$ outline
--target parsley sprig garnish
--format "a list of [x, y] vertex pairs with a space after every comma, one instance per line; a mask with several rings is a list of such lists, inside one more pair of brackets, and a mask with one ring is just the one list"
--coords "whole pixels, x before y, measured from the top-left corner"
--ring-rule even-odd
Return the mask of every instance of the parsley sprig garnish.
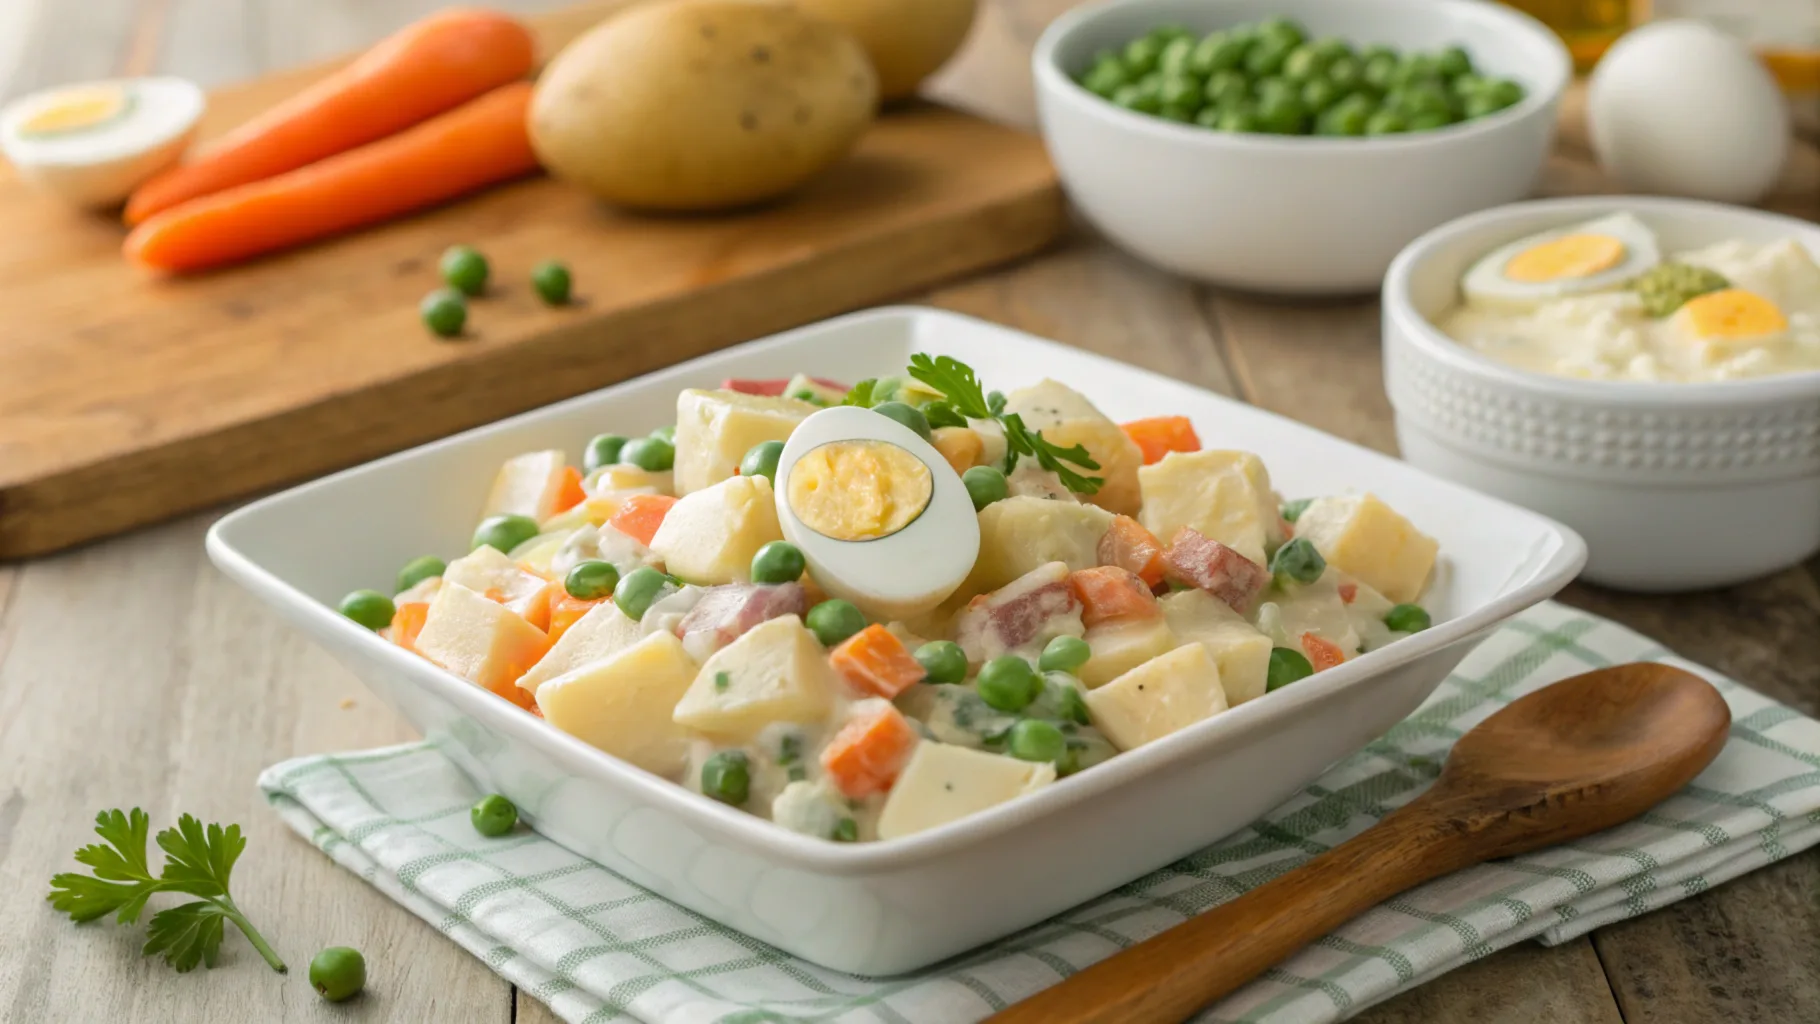
[[94, 870], [92, 875], [71, 872], [54, 875], [48, 901], [79, 924], [114, 913], [119, 924], [135, 924], [151, 896], [161, 892], [185, 893], [199, 899], [157, 912], [149, 919], [144, 955], [159, 955], [178, 972], [188, 972], [200, 964], [215, 967], [226, 922], [232, 921], [276, 972], [286, 972], [285, 964], [232, 901], [228, 887], [231, 870], [246, 844], [238, 826], [203, 825], [191, 815], [182, 815], [177, 826], [157, 833], [156, 842], [167, 856], [160, 873], [153, 875], [147, 857], [149, 817], [136, 807], [130, 813], [115, 809], [97, 815], [95, 831], [107, 843], [87, 845], [76, 851], [74, 859]]
[[1012, 472], [1020, 456], [1032, 456], [1042, 468], [1055, 474], [1070, 492], [1085, 494], [1097, 493], [1103, 482], [1102, 478], [1080, 475], [1066, 464], [1096, 471], [1100, 466], [1080, 443], [1066, 449], [1050, 443], [1037, 431], [1028, 429], [1018, 413], [1005, 413], [1006, 396], [999, 392], [984, 393], [973, 368], [950, 357], [916, 353], [911, 356], [908, 373], [914, 379], [941, 393], [955, 412], [968, 419], [995, 419], [1003, 428], [1007, 445], [1005, 473]]

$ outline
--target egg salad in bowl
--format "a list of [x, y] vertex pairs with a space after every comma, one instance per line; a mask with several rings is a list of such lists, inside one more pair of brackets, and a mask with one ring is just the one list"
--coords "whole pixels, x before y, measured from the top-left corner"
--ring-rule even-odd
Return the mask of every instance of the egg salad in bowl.
[[1594, 379], [1683, 382], [1717, 381], [1820, 369], [1820, 268], [1811, 252], [1793, 237], [1758, 243], [1732, 239], [1665, 254], [1654, 232], [1634, 214], [1623, 212], [1524, 238], [1492, 250], [1472, 264], [1460, 281], [1461, 303], [1438, 319], [1437, 326], [1455, 340], [1499, 361], [1535, 372]]
[[833, 841], [889, 840], [919, 833], [1019, 797], [1431, 626], [1423, 601], [1439, 544], [1369, 492], [1283, 499], [1255, 453], [1204, 448], [1186, 416], [1159, 416], [1118, 425], [1073, 387], [1051, 380], [1007, 394], [985, 389], [967, 364], [916, 353], [903, 373], [846, 386], [800, 375], [787, 381], [734, 380], [677, 395], [675, 423], [643, 436], [597, 435], [576, 464], [558, 448], [521, 453], [499, 467], [468, 551], [449, 561], [427, 554], [401, 568], [393, 595], [357, 590], [341, 603], [342, 614], [476, 686], [617, 758], [795, 832]]

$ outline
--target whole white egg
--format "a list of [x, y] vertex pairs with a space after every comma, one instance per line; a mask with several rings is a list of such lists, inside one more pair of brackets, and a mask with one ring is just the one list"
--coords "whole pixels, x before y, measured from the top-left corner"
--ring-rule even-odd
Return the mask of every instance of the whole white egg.
[[1790, 123], [1786, 102], [1766, 68], [1743, 43], [1700, 21], [1673, 20], [1649, 24], [1623, 36], [1600, 61], [1589, 83], [1587, 112], [1592, 143], [1601, 166], [1630, 190], [1746, 204], [1760, 200], [1777, 181], [1788, 152]]

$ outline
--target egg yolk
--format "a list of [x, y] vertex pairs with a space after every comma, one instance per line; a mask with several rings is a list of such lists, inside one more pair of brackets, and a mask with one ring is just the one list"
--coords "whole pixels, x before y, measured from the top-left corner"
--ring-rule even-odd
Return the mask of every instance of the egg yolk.
[[1612, 236], [1596, 234], [1569, 234], [1535, 245], [1513, 256], [1504, 266], [1504, 276], [1513, 281], [1527, 283], [1540, 283], [1588, 276], [1614, 267], [1624, 258], [1626, 251], [1623, 242]]
[[857, 440], [826, 443], [800, 456], [789, 473], [787, 499], [798, 520], [819, 534], [841, 541], [870, 540], [890, 536], [912, 523], [929, 503], [933, 493], [933, 478], [929, 467], [913, 454], [886, 441]]
[[53, 100], [20, 123], [19, 130], [22, 135], [43, 137], [80, 132], [115, 119], [125, 113], [131, 106], [131, 94], [113, 86], [75, 90], [57, 95]]
[[1744, 289], [1730, 288], [1701, 295], [1685, 303], [1678, 314], [1684, 321], [1689, 331], [1698, 338], [1709, 340], [1739, 340], [1760, 338], [1785, 333], [1789, 325], [1781, 310], [1767, 298]]

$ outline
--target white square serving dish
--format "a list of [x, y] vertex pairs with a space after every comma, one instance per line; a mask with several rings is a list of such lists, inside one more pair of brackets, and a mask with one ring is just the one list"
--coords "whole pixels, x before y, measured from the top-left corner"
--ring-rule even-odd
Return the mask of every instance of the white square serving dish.
[[[754, 342], [355, 468], [259, 501], [224, 517], [208, 534], [208, 552], [221, 569], [317, 640], [446, 752], [483, 789], [509, 796], [540, 833], [669, 899], [812, 962], [863, 975], [895, 974], [926, 965], [1040, 921], [1193, 852], [1244, 826], [1414, 710], [1487, 629], [1565, 586], [1585, 560], [1578, 536], [1541, 516], [1430, 477], [1404, 463], [1177, 381], [975, 319], [919, 307], [864, 311]], [[598, 431], [636, 432], [672, 422], [677, 390], [734, 377], [781, 377], [798, 370], [849, 381], [900, 370], [916, 351], [951, 355], [973, 365], [988, 387], [1010, 390], [1048, 376], [1077, 385], [1115, 420], [1167, 413], [1189, 415], [1206, 446], [1255, 450], [1286, 497], [1370, 489], [1441, 542], [1442, 564], [1426, 601], [1438, 623], [1429, 630], [1215, 717], [1009, 804], [915, 836], [871, 844], [838, 844], [798, 835], [620, 762], [350, 622], [333, 609], [340, 596], [359, 587], [385, 588], [397, 566], [420, 554], [462, 552], [499, 462], [525, 450], [560, 447], [574, 455]]]

